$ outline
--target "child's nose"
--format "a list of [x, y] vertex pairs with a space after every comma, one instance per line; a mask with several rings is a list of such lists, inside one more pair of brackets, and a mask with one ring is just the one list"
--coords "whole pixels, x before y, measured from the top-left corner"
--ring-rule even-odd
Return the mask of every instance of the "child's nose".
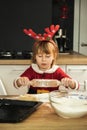
[[42, 61], [45, 61], [46, 59], [46, 57], [44, 55], [42, 58]]

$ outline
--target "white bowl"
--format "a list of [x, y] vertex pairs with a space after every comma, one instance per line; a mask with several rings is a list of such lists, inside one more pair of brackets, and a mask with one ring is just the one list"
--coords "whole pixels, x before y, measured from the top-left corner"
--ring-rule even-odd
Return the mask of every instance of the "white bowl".
[[87, 92], [75, 91], [68, 92], [66, 91], [61, 91], [63, 92], [56, 90], [51, 92], [50, 91], [49, 98], [49, 99], [53, 108], [58, 115], [64, 118], [78, 118], [83, 116], [87, 114]]

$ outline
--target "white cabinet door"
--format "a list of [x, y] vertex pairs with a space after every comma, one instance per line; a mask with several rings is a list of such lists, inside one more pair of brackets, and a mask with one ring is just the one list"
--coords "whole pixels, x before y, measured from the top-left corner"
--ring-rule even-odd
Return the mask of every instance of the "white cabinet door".
[[29, 88], [23, 87], [22, 87], [18, 89], [14, 87], [13, 83], [14, 79], [16, 79], [19, 75], [20, 77], [20, 73], [21, 75], [24, 71], [26, 69], [30, 66], [27, 65], [0, 65], [0, 77], [3, 82], [4, 85], [6, 89], [8, 95], [18, 95], [27, 93], [28, 89]]
[[87, 55], [87, 0], [81, 0], [80, 13], [80, 27], [79, 40], [79, 52], [82, 54]]
[[75, 0], [74, 9], [74, 32], [73, 36], [74, 34], [73, 41], [74, 41], [73, 44], [73, 50], [82, 54], [87, 55], [87, 0]]
[[83, 88], [85, 87], [86, 90], [86, 86], [84, 86], [84, 82], [86, 79], [87, 81], [87, 65], [67, 65], [67, 74], [69, 74], [72, 78], [77, 80], [79, 83], [81, 87], [81, 89], [85, 89]]

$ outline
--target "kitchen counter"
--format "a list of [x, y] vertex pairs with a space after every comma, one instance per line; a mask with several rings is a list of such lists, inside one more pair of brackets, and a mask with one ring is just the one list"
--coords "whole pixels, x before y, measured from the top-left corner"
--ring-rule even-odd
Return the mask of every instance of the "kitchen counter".
[[72, 65], [87, 65], [87, 56], [86, 56], [76, 53], [72, 54], [59, 54], [59, 57], [57, 61], [57, 64], [66, 65], [70, 64], [69, 65], [71, 64]]
[[[86, 56], [79, 54], [75, 53], [71, 54], [65, 53], [67, 54], [62, 53], [64, 54], [59, 54], [58, 61], [57, 59], [57, 64], [62, 65], [72, 64], [81, 65], [81, 64], [84, 65], [82, 64], [87, 65], [87, 56]], [[0, 59], [0, 65], [26, 65], [31, 64], [31, 60], [29, 59], [30, 60], [26, 59], [21, 60], [23, 59]]]
[[60, 117], [57, 115], [56, 114], [52, 108], [46, 105], [42, 104], [34, 113], [22, 122], [18, 123], [0, 123], [0, 129], [3, 130], [17, 130], [15, 129], [22, 130], [86, 130], [87, 128], [87, 116], [81, 117], [82, 118], [70, 119], [65, 119], [61, 117]]

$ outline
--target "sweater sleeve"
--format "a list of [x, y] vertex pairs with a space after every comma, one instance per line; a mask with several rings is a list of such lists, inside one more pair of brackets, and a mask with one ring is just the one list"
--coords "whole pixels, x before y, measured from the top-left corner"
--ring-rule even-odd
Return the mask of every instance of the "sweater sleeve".
[[64, 70], [59, 67], [56, 71], [56, 73], [58, 76], [59, 80], [63, 79], [61, 78], [66, 78], [67, 77], [68, 78], [72, 78], [70, 76], [63, 71]]
[[32, 77], [33, 73], [34, 73], [32, 67], [31, 66], [23, 72], [20, 76], [21, 77], [28, 77], [31, 81]]
[[[57, 73], [59, 76], [58, 75], [59, 79], [60, 80], [63, 78], [68, 78], [73, 79], [67, 74], [59, 67], [57, 70]], [[76, 85], [75, 89], [77, 89], [75, 90], [79, 89], [79, 84], [74, 78], [73, 80], [75, 81]]]

